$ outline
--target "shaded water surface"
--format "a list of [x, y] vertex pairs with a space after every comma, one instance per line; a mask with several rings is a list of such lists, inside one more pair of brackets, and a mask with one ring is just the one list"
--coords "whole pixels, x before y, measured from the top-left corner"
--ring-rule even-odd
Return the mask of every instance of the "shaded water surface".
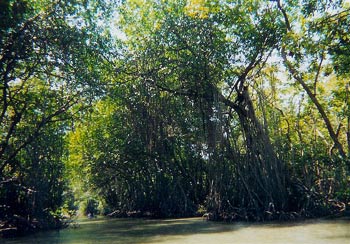
[[287, 243], [343, 244], [350, 243], [350, 220], [316, 220], [294, 223], [264, 223], [260, 224], [244, 223], [217, 223], [204, 221], [200, 218], [160, 220], [126, 219], [114, 219], [99, 218], [91, 220], [79, 220], [79, 228], [70, 228], [59, 231], [44, 232], [25, 237], [5, 240], [0, 241], [10, 244], [29, 243], [80, 243], [84, 244], [93, 243], [189, 243], [197, 244], [216, 243], [224, 244], [225, 243], [240, 243], [244, 244], [253, 243], [272, 243], [278, 243], [289, 244]]

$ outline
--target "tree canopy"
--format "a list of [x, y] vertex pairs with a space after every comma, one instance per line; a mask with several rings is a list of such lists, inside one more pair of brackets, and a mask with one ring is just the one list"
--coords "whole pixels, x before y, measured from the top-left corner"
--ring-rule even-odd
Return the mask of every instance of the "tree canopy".
[[343, 214], [349, 202], [350, 139], [349, 40], [350, 5], [348, 1], [313, 0], [259, 1], [154, 0], [100, 1], [13, 1], [1, 2], [0, 69], [1, 81], [0, 212], [6, 226], [19, 226], [22, 219], [31, 224], [38, 219], [59, 218], [80, 201], [85, 203], [85, 212], [98, 212], [118, 216], [179, 217], [207, 213], [210, 219], [249, 220], [289, 219]]

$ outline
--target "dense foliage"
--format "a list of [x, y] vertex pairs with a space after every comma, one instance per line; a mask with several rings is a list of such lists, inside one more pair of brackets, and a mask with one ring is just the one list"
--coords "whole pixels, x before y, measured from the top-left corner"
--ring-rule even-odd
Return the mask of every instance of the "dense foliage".
[[15, 232], [25, 232], [35, 229], [61, 226], [60, 217], [61, 207], [65, 201], [64, 192], [67, 188], [67, 183], [64, 177], [64, 165], [62, 160], [67, 154], [64, 138], [72, 123], [89, 105], [103, 93], [105, 79], [100, 67], [103, 63], [101, 39], [98, 35], [99, 31], [98, 26], [90, 25], [91, 20], [96, 18], [97, 4], [85, 1], [85, 5], [80, 5], [74, 1], [14, 1], [1, 1], [0, 58], [1, 96], [0, 109], [0, 221], [0, 228], [6, 230], [5, 234]]
[[349, 174], [350, 134], [349, 41], [350, 3], [346, 1], [290, 1], [207, 1], [203, 0], [159, 1], [128, 0], [113, 6], [112, 10], [99, 1], [65, 2], [39, 1], [35, 3], [14, 0], [4, 4], [1, 15], [1, 59], [0, 68], [1, 82], [0, 213], [4, 227], [18, 226], [20, 220], [30, 223], [60, 215], [63, 206], [74, 209], [74, 198], [81, 202], [86, 214], [99, 212], [116, 216], [152, 216], [156, 217], [189, 216], [205, 213], [210, 219], [249, 220], [289, 219], [344, 214], [350, 201]]

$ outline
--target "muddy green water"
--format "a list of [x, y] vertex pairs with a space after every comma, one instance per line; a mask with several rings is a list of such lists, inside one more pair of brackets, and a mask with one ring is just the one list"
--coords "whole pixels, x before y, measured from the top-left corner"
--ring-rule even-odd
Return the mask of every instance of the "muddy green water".
[[217, 223], [204, 221], [200, 218], [160, 220], [124, 219], [114, 219], [98, 218], [92, 220], [84, 219], [79, 221], [79, 227], [74, 229], [70, 228], [59, 231], [44, 232], [21, 238], [9, 239], [0, 241], [7, 244], [43, 243], [47, 244], [62, 243], [82, 244], [97, 243], [187, 243], [199, 244], [216, 243], [222, 244], [226, 243], [245, 244], [253, 243], [262, 244], [267, 243], [271, 244], [276, 243], [287, 244], [291, 243], [316, 244], [350, 244], [350, 219], [334, 220], [312, 220], [295, 223], [263, 223], [259, 224], [247, 223]]

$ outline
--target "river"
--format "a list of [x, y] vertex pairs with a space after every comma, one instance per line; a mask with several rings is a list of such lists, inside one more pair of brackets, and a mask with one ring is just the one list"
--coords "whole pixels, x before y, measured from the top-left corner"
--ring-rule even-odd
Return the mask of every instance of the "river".
[[350, 219], [324, 220], [309, 220], [301, 222], [273, 223], [221, 223], [205, 221], [199, 218], [157, 220], [133, 219], [109, 219], [101, 217], [93, 220], [85, 219], [79, 220], [77, 228], [69, 228], [58, 231], [43, 232], [20, 238], [8, 239], [4, 239], [0, 241], [9, 244], [23, 244], [28, 243], [32, 244], [41, 243], [45, 244], [66, 243], [74, 244], [105, 243], [162, 243], [166, 244], [175, 243], [207, 244], [212, 243], [226, 244], [224, 243], [246, 244], [253, 243], [262, 244], [266, 243], [270, 244], [279, 243], [287, 244], [291, 243], [314, 244], [343, 244], [350, 243]]

